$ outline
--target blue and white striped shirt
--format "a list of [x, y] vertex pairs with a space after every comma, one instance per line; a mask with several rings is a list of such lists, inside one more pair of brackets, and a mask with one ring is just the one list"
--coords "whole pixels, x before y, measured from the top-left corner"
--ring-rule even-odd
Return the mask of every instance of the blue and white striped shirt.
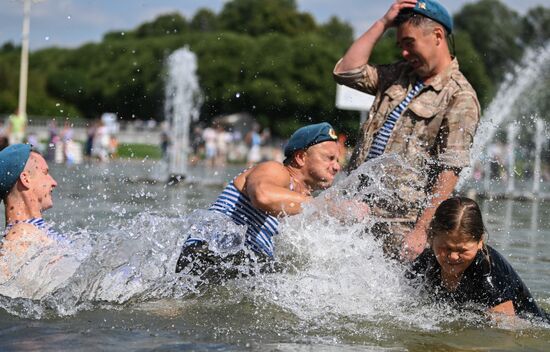
[[387, 119], [379, 131], [375, 134], [373, 142], [367, 156], [367, 160], [375, 158], [383, 154], [392, 132], [400, 116], [415, 96], [421, 91], [424, 86], [423, 82], [419, 80], [415, 84], [413, 88], [408, 93], [406, 97], [389, 115]]
[[15, 222], [7, 225], [4, 233], [4, 237], [14, 225], [18, 223], [27, 223], [33, 225], [39, 229], [45, 232], [48, 237], [59, 242], [69, 242], [68, 238], [47, 224], [43, 218], [32, 218], [24, 220]]
[[[270, 215], [254, 207], [249, 198], [238, 190], [231, 181], [218, 197], [214, 203], [210, 206], [209, 210], [223, 214], [229, 217], [235, 224], [247, 226], [246, 239], [246, 245], [257, 253], [261, 253], [273, 258], [274, 248], [272, 237], [278, 233], [279, 222], [276, 217]], [[199, 239], [194, 239], [192, 233], [185, 243], [185, 246], [202, 241]]]

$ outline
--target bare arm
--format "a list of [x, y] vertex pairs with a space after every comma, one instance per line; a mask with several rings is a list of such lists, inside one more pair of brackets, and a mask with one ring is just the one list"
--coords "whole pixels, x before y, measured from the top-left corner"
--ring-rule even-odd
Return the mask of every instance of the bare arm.
[[400, 10], [407, 8], [413, 8], [418, 0], [396, 0], [384, 16], [378, 20], [360, 37], [354, 42], [343, 57], [341, 62], [335, 69], [335, 73], [340, 73], [354, 69], [364, 65], [369, 62], [369, 59], [375, 45], [387, 29], [391, 27]]
[[509, 316], [514, 316], [516, 315], [512, 300], [508, 300], [489, 309], [489, 313], [494, 313], [501, 314]]
[[414, 260], [425, 248], [427, 241], [426, 231], [433, 217], [438, 206], [451, 195], [458, 181], [458, 176], [455, 171], [449, 170], [445, 170], [440, 173], [433, 188], [431, 201], [419, 218], [413, 230], [405, 235], [404, 242], [404, 250], [402, 255], [409, 260]]
[[247, 177], [245, 187], [243, 189], [250, 199], [254, 206], [272, 215], [277, 216], [282, 214], [293, 215], [300, 213], [302, 210], [302, 204], [312, 198], [299, 192], [289, 190], [290, 180], [290, 174], [284, 166], [276, 162], [267, 162], [257, 166]]

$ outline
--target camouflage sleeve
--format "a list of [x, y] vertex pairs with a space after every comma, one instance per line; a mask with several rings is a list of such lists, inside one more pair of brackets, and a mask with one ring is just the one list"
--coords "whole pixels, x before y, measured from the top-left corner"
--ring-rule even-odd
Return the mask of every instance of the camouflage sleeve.
[[337, 83], [375, 96], [379, 91], [385, 91], [387, 88], [395, 83], [407, 68], [405, 61], [382, 65], [370, 64], [366, 64], [360, 67], [348, 71], [337, 73], [337, 69], [343, 59], [340, 59], [335, 66], [333, 72], [333, 77]]
[[438, 140], [438, 160], [439, 166], [445, 169], [460, 169], [469, 166], [470, 160], [470, 149], [479, 122], [480, 114], [480, 109], [478, 100], [474, 92], [466, 91], [459, 91], [452, 99], [446, 111]]
[[345, 72], [337, 73], [337, 68], [343, 59], [340, 59], [335, 66], [333, 72], [333, 77], [337, 83], [372, 95], [376, 94], [379, 81], [379, 76], [377, 68], [378, 67], [367, 64], [362, 66]]

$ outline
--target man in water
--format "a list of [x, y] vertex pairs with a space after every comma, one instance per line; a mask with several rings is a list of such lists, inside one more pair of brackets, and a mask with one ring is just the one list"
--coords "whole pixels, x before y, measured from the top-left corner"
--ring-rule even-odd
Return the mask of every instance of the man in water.
[[[337, 82], [376, 96], [368, 119], [362, 126], [358, 141], [349, 164], [351, 170], [370, 160], [385, 154], [396, 154], [417, 171], [413, 174], [398, 168], [391, 177], [398, 190], [399, 201], [377, 202], [371, 197], [371, 210], [382, 220], [376, 228], [384, 240], [386, 248], [393, 256], [400, 252], [402, 256], [412, 259], [422, 252], [426, 244], [426, 229], [438, 205], [452, 193], [457, 182], [460, 170], [469, 165], [469, 152], [479, 120], [480, 108], [476, 93], [460, 71], [457, 59], [451, 56], [447, 40], [453, 29], [452, 19], [446, 9], [435, 0], [396, 0], [384, 16], [373, 24], [364, 34], [355, 41], [335, 67], [333, 74]], [[397, 27], [397, 44], [401, 50], [404, 61], [385, 65], [375, 65], [368, 61], [376, 44], [390, 27]], [[369, 184], [367, 175], [363, 184]]]
[[[324, 122], [300, 128], [292, 135], [284, 151], [286, 159], [282, 163], [270, 161], [258, 164], [246, 170], [232, 180], [209, 209], [230, 219], [234, 224], [246, 226], [245, 245], [252, 253], [242, 256], [243, 253], [224, 259], [225, 263], [231, 261], [236, 265], [247, 259], [264, 262], [274, 256], [273, 236], [278, 233], [278, 217], [299, 214], [302, 210], [302, 205], [311, 199], [313, 191], [325, 189], [331, 186], [340, 168], [338, 161], [339, 151], [336, 133], [330, 124]], [[185, 243], [176, 268], [177, 273], [183, 270], [203, 277], [208, 276], [223, 274], [218, 269], [221, 259], [208, 248], [208, 242], [197, 233], [190, 233]]]
[[[0, 246], [0, 293], [7, 296], [37, 298], [46, 292], [50, 292], [56, 283], [60, 283], [65, 274], [60, 274], [46, 283], [36, 284], [33, 280], [41, 281], [41, 276], [37, 274], [32, 280], [27, 278], [24, 285], [17, 282], [13, 275], [24, 276], [24, 268], [36, 259], [36, 254], [46, 247], [56, 243], [68, 243], [67, 239], [48, 225], [42, 217], [42, 211], [53, 207], [52, 191], [58, 184], [49, 173], [48, 165], [40, 154], [31, 150], [31, 146], [27, 144], [14, 144], [0, 151], [0, 199], [4, 202], [5, 208], [6, 228]], [[42, 272], [46, 272], [50, 266], [59, 260], [61, 256], [48, 258], [48, 263], [41, 266]]]
[[0, 151], [0, 197], [5, 205], [6, 229], [5, 240], [9, 241], [14, 238], [24, 236], [42, 241], [48, 241], [48, 229], [43, 226], [42, 212], [52, 207], [53, 203], [51, 194], [57, 183], [49, 173], [49, 169], [47, 163], [39, 153], [32, 151], [30, 144], [14, 144]]

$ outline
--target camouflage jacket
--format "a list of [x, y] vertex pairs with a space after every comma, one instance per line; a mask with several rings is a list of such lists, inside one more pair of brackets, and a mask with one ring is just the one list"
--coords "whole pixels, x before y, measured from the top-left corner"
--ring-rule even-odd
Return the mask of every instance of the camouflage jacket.
[[[438, 173], [444, 169], [458, 170], [469, 165], [469, 152], [480, 117], [480, 107], [475, 91], [460, 71], [457, 60], [453, 59], [448, 68], [438, 75], [415, 96], [397, 122], [385, 148], [385, 154], [392, 153], [398, 154], [412, 167], [419, 171], [413, 175], [394, 175], [396, 186], [406, 183], [411, 185], [411, 176], [416, 184], [404, 192], [404, 200], [413, 203], [425, 200]], [[367, 121], [361, 127], [356, 146], [349, 164], [350, 171], [355, 169], [364, 162], [372, 144], [376, 132], [381, 128], [391, 111], [403, 101], [418, 79], [409, 64], [404, 61], [387, 65], [367, 65], [342, 73], [333, 72], [335, 80], [339, 83], [375, 96]]]

